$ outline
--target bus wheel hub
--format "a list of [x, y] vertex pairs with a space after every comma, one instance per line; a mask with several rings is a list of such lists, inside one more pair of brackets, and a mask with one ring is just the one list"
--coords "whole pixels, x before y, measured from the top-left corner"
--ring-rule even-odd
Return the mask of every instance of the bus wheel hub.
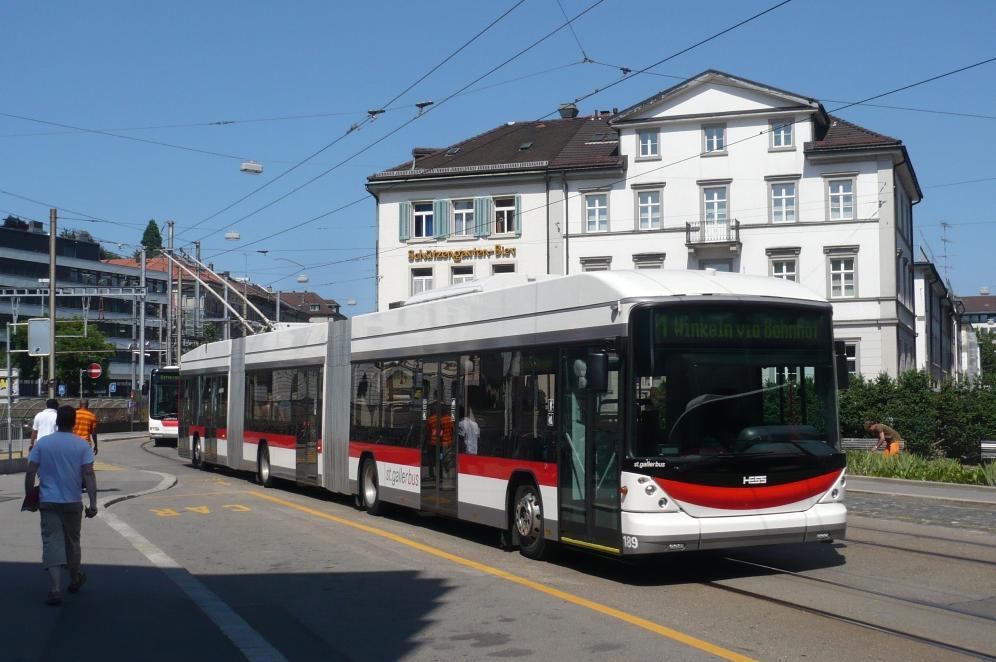
[[515, 512], [515, 518], [517, 531], [521, 538], [531, 539], [539, 535], [541, 518], [540, 508], [534, 493], [531, 492], [524, 495], [517, 504]]

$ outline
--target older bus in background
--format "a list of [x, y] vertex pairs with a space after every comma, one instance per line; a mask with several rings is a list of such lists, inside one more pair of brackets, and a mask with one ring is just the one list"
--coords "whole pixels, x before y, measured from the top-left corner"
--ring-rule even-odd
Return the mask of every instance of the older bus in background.
[[149, 434], [156, 446], [161, 445], [163, 441], [176, 443], [178, 433], [179, 368], [175, 366], [168, 366], [152, 370], [149, 385]]

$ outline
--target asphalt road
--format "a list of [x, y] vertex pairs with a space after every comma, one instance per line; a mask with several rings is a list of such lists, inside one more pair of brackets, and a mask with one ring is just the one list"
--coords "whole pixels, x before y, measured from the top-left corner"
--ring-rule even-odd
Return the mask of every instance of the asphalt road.
[[[80, 614], [97, 614], [119, 634], [120, 648], [97, 651], [76, 647], [76, 659], [172, 659], [407, 660], [450, 660], [483, 658], [677, 660], [733, 659], [796, 660], [948, 660], [996, 656], [996, 530], [992, 509], [862, 494], [854, 498], [848, 540], [828, 545], [799, 545], [672, 556], [632, 565], [566, 550], [555, 563], [538, 563], [499, 548], [494, 530], [398, 510], [377, 518], [355, 510], [347, 499], [283, 483], [265, 490], [244, 475], [191, 469], [172, 448], [144, 449], [138, 440], [103, 444], [100, 460], [128, 471], [97, 476], [117, 490], [116, 477], [136, 489], [145, 469], [177, 476], [173, 489], [113, 504], [88, 530], [92, 546], [84, 551], [92, 579], [80, 597]], [[0, 571], [23, 570], [31, 560], [31, 545], [21, 545], [12, 567], [5, 541], [0, 541]], [[20, 647], [25, 659], [56, 658], [64, 651], [55, 643], [44, 648]], [[74, 631], [63, 616], [48, 631], [71, 643]]]

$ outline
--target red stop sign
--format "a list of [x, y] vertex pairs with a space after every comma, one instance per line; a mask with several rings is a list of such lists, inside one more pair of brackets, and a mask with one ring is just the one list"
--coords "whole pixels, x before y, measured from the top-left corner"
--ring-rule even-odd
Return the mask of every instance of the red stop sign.
[[96, 379], [100, 377], [102, 373], [102, 369], [99, 363], [91, 363], [87, 369], [88, 376], [92, 379]]

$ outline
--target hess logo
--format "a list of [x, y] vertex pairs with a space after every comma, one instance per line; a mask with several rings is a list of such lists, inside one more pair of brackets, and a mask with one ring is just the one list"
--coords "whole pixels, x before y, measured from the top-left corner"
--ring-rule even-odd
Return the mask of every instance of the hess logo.
[[767, 483], [767, 477], [764, 475], [760, 475], [756, 476], [743, 476], [743, 485], [763, 485]]

